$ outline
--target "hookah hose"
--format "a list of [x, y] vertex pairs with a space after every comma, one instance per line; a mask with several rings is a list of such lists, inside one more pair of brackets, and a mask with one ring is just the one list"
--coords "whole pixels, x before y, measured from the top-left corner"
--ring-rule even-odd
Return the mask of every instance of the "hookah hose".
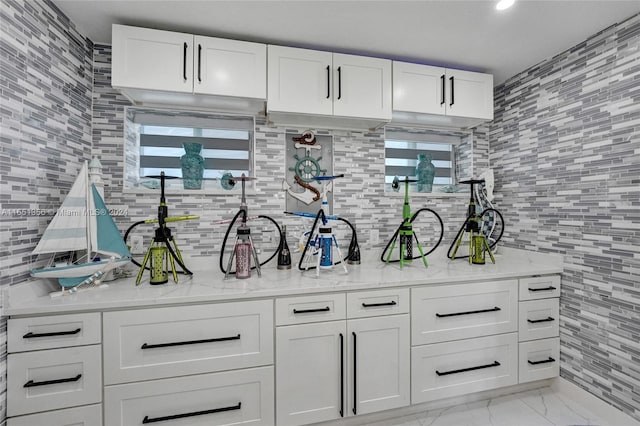
[[[438, 213], [431, 209], [427, 208], [423, 208], [416, 211], [410, 219], [410, 223], [413, 223], [415, 219], [416, 219], [420, 212], [425, 211], [431, 212], [438, 220], [440, 224], [441, 229], [439, 238], [437, 242], [429, 251], [425, 252], [424, 256], [431, 254], [438, 247], [442, 240], [444, 235], [444, 225], [442, 220]], [[396, 230], [389, 240], [382, 253], [380, 258], [382, 262], [386, 262], [385, 255], [387, 251], [398, 234], [405, 222], [403, 220], [399, 227]], [[389, 260], [389, 263], [400, 262], [400, 259], [396, 259], [394, 260]], [[418, 256], [412, 257], [412, 261], [421, 258], [422, 256]], [[417, 241], [417, 237], [414, 232], [414, 236]]]
[[[165, 227], [161, 227], [163, 234], [165, 238], [165, 245], [173, 258], [183, 270], [182, 271], [178, 270], [177, 273], [182, 274], [189, 275], [193, 275], [192, 271], [189, 270], [176, 254], [171, 246], [168, 241]], [[125, 233], [124, 238], [125, 245], [129, 235], [133, 229], [137, 226], [141, 224], [145, 224], [147, 222], [143, 220], [134, 223], [129, 227]], [[131, 258], [132, 263], [139, 267], [142, 267], [142, 265], [132, 257]], [[145, 270], [150, 270], [150, 268], [145, 265]]]
[[[460, 228], [448, 250], [447, 255], [448, 258], [453, 260], [454, 259], [468, 258], [470, 255], [462, 256], [457, 256], [454, 258], [451, 257], [451, 252], [456, 242], [461, 235], [464, 231], [467, 224], [469, 220], [475, 216], [475, 213], [467, 217]], [[496, 213], [500, 218], [500, 220], [503, 226], [501, 227], [500, 232], [498, 236], [493, 243], [490, 244], [490, 249], [494, 248], [502, 238], [504, 231], [504, 219], [501, 213], [497, 210], [493, 208], [486, 208], [478, 217], [482, 218], [486, 213], [491, 211]]]
[[[316, 269], [316, 266], [310, 266], [306, 268], [303, 268], [302, 265], [304, 259], [307, 251], [314, 236], [314, 231], [317, 225], [319, 219], [322, 215], [323, 223], [327, 220], [323, 209], [320, 209], [316, 215], [310, 232], [299, 261], [298, 268], [299, 270], [303, 271]], [[352, 232], [352, 237], [351, 241], [357, 245], [357, 235], [354, 226], [347, 220], [343, 218], [335, 216], [335, 219], [346, 223], [350, 228]], [[348, 259], [350, 254], [348, 252], [345, 258], [338, 261], [334, 265], [340, 264]]]
[[[240, 209], [233, 218], [228, 227], [225, 233], [222, 244], [220, 254], [219, 262], [219, 266], [221, 271], [226, 274], [227, 272], [224, 268], [223, 263], [223, 259], [225, 248], [230, 232], [239, 216], [242, 215], [243, 217], [243, 221], [246, 221], [246, 210]], [[277, 229], [278, 233], [280, 237], [280, 241], [276, 249], [269, 258], [265, 261], [260, 263], [260, 267], [264, 265], [271, 261], [278, 253], [280, 247], [282, 243], [282, 234], [281, 229], [276, 221], [270, 217], [265, 215], [258, 215], [257, 218], [267, 219], [274, 224]], [[235, 271], [230, 271], [229, 274], [235, 274]], [[256, 268], [255, 265], [251, 267], [252, 270]]]

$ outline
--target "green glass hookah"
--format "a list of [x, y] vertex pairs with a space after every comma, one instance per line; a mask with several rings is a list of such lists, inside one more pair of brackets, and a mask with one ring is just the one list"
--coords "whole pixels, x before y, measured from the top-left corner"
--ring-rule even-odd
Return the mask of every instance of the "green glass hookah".
[[[401, 225], [395, 231], [382, 253], [381, 260], [386, 263], [399, 262], [401, 270], [406, 263], [410, 263], [414, 260], [421, 258], [425, 267], [428, 267], [426, 256], [434, 251], [442, 241], [444, 230], [443, 222], [439, 215], [433, 210], [428, 208], [421, 208], [412, 214], [409, 202], [409, 187], [410, 183], [414, 183], [418, 180], [412, 180], [407, 177], [403, 180], [399, 180], [396, 175], [391, 185], [392, 189], [397, 192], [400, 187], [400, 183], [405, 183], [405, 192]], [[441, 231], [438, 241], [428, 252], [425, 252], [413, 228], [413, 223], [421, 212], [427, 211], [433, 214], [439, 222]], [[399, 239], [399, 259], [395, 260], [391, 260], [391, 255]], [[414, 238], [420, 256], [413, 257], [413, 244]]]

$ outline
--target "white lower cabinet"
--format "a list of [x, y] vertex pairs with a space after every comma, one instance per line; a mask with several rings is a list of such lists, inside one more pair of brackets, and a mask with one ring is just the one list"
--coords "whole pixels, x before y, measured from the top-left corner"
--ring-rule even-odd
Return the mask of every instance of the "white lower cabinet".
[[555, 377], [559, 375], [559, 338], [552, 338], [519, 343], [519, 383], [524, 383], [532, 381]]
[[336, 419], [346, 415], [345, 403], [346, 385], [346, 321], [333, 321], [329, 322], [280, 327], [276, 328], [276, 423], [281, 426], [299, 425]]
[[471, 339], [413, 347], [412, 352], [412, 403], [419, 403], [506, 386], [518, 384], [518, 333], [513, 333]]
[[7, 420], [7, 426], [102, 426], [102, 406], [98, 404], [86, 406], [70, 408], [42, 413], [14, 417]]
[[209, 426], [250, 424], [255, 425], [274, 425], [273, 398], [273, 367], [256, 368], [190, 376], [110, 386], [105, 387], [105, 426], [119, 425], [124, 426], [170, 421], [170, 425], [205, 425]]
[[412, 289], [411, 313], [412, 317], [412, 345], [428, 344], [476, 337], [502, 333], [514, 332], [518, 330], [518, 293], [517, 280], [504, 280], [502, 281], [473, 283], [454, 285], [420, 287]]
[[193, 306], [185, 306], [139, 310], [106, 312], [103, 317], [105, 385], [113, 384], [258, 366], [272, 364], [273, 360], [273, 300], [262, 300]]
[[307, 424], [374, 412], [410, 405], [410, 357], [409, 314], [277, 327], [276, 331], [276, 417], [278, 425], [286, 426]]
[[348, 406], [351, 414], [365, 414], [410, 405], [410, 352], [409, 315], [401, 315], [347, 320], [347, 334], [349, 339], [348, 350]]
[[102, 390], [101, 349], [100, 345], [87, 346], [8, 354], [7, 383], [7, 413], [8, 417], [38, 412], [102, 402]]

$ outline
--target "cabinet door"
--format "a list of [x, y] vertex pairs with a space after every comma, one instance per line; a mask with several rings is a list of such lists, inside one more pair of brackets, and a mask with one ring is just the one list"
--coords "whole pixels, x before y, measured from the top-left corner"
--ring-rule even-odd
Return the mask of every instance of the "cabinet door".
[[280, 327], [276, 328], [276, 423], [282, 426], [299, 425], [335, 419], [345, 415], [345, 389], [344, 385], [346, 352], [346, 326], [345, 321], [330, 322]]
[[199, 36], [195, 36], [194, 41], [195, 50], [194, 59], [194, 92], [197, 93], [251, 98], [266, 99], [266, 45], [241, 41]]
[[444, 115], [446, 113], [445, 86], [445, 74], [446, 70], [443, 68], [424, 65], [393, 61], [393, 110], [417, 113], [436, 114]]
[[392, 112], [391, 101], [391, 60], [341, 54], [333, 54], [334, 81], [333, 96], [334, 101], [333, 112], [335, 116], [370, 118], [390, 120]]
[[446, 72], [446, 101], [447, 115], [462, 117], [482, 118], [488, 120], [493, 119], [493, 76], [489, 74], [447, 69]]
[[193, 35], [188, 34], [119, 25], [113, 24], [112, 29], [112, 87], [121, 87], [192, 93], [193, 89]]
[[333, 111], [331, 92], [331, 76], [332, 56], [331, 52], [326, 52], [269, 45], [268, 50], [268, 99], [267, 106], [269, 111], [290, 112], [313, 114], [331, 115]]
[[351, 320], [347, 321], [348, 349], [348, 396], [347, 400], [348, 414], [360, 415], [410, 405], [410, 359], [409, 314], [401, 315]]

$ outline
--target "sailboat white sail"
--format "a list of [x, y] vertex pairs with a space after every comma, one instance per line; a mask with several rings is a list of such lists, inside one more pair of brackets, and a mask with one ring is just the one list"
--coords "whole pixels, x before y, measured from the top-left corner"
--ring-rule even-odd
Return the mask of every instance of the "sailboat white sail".
[[75, 182], [60, 208], [46, 229], [33, 254], [48, 254], [83, 251], [87, 252], [82, 263], [78, 262], [62, 266], [49, 265], [43, 268], [31, 270], [31, 275], [38, 278], [58, 278], [62, 287], [73, 287], [80, 284], [97, 272], [103, 273], [129, 262], [131, 258], [129, 251], [121, 236], [100, 195], [94, 185], [89, 183], [88, 166], [85, 162]]

